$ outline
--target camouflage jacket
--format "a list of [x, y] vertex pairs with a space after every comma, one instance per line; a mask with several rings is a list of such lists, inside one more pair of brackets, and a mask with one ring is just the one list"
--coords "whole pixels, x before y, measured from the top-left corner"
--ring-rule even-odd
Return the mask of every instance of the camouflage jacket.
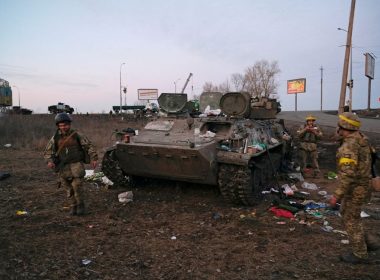
[[297, 130], [297, 135], [299, 139], [300, 143], [300, 148], [307, 151], [314, 151], [318, 148], [317, 147], [316, 143], [321, 139], [323, 134], [321, 128], [315, 125], [313, 126], [312, 131], [308, 131], [306, 123]]
[[352, 197], [360, 202], [364, 202], [370, 192], [369, 184], [371, 176], [371, 148], [368, 141], [368, 138], [358, 131], [356, 131], [344, 138], [341, 145], [338, 150], [336, 155], [337, 161], [337, 167], [339, 175], [339, 185], [333, 195], [338, 199], [340, 199], [347, 195]]
[[[54, 162], [54, 158], [58, 158], [61, 163], [64, 164], [81, 161], [84, 162], [85, 158], [84, 151], [89, 155], [91, 161], [97, 161], [98, 157], [95, 148], [88, 138], [74, 130], [70, 129], [67, 134], [62, 134], [62, 132], [58, 129], [53, 137], [49, 141], [45, 149], [44, 153], [44, 157], [47, 162]], [[64, 144], [58, 155], [56, 155], [58, 148], [69, 135], [74, 134]]]

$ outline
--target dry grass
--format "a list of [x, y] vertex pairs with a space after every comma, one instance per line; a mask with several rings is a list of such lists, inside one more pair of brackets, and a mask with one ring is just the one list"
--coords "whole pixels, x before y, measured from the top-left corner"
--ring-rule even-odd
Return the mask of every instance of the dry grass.
[[[4, 115], [0, 116], [0, 148], [3, 148], [5, 144], [11, 144], [14, 149], [22, 149], [43, 151], [48, 141], [54, 135], [56, 128], [54, 121], [54, 115], [41, 114], [37, 115]], [[121, 130], [130, 127], [138, 129], [143, 125], [144, 121], [136, 121], [132, 119], [128, 120], [123, 120], [119, 117], [106, 115], [72, 115], [73, 122], [72, 127], [87, 136], [97, 148], [100, 153], [113, 144], [115, 140], [113, 134], [114, 129]]]

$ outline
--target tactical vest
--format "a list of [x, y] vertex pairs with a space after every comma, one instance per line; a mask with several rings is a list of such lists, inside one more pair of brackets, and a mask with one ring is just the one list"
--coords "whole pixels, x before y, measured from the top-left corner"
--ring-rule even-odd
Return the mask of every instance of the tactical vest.
[[[313, 143], [317, 143], [317, 139], [318, 140], [315, 134], [310, 132], [305, 132], [303, 136], [301, 137], [300, 141], [303, 142]], [[306, 127], [305, 125], [304, 128]]]
[[[85, 158], [84, 151], [80, 143], [79, 135], [76, 133], [68, 139], [60, 151], [58, 155], [59, 160], [62, 164], [66, 164], [84, 161]], [[57, 132], [54, 137], [55, 149], [56, 152], [62, 144], [73, 131], [71, 131], [66, 135], [62, 135]]]

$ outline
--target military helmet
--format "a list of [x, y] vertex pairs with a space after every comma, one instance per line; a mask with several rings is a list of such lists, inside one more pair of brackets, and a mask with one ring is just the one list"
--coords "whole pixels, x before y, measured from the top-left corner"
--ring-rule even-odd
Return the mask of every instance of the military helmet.
[[317, 118], [311, 115], [309, 115], [304, 119], [307, 121], [315, 121], [316, 119]]
[[361, 125], [361, 123], [357, 115], [349, 112], [345, 112], [339, 115], [338, 126], [344, 129], [354, 131], [359, 129]]
[[58, 113], [55, 117], [55, 122], [57, 126], [59, 123], [66, 122], [71, 123], [72, 121], [70, 117], [67, 113]]

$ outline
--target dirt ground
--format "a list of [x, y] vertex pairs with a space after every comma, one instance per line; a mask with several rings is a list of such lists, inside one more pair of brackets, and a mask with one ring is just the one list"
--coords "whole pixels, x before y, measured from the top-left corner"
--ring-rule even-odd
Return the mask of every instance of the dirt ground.
[[[129, 189], [109, 189], [99, 184], [87, 181], [86, 186], [88, 215], [70, 218], [64, 190], [57, 188], [55, 174], [46, 168], [40, 151], [0, 147], [0, 170], [10, 172], [12, 176], [0, 182], [0, 279], [244, 279], [377, 279], [380, 272], [380, 251], [370, 253], [371, 264], [351, 265], [340, 262], [338, 255], [349, 251], [350, 247], [341, 241], [348, 239], [343, 233], [323, 231], [324, 223], [336, 230], [344, 231], [337, 212], [321, 210], [313, 215], [304, 213], [298, 214], [295, 219], [279, 218], [267, 210], [276, 196], [268, 195], [262, 203], [254, 207], [243, 207], [230, 204], [223, 199], [216, 187], [166, 182], [151, 182]], [[336, 145], [328, 138], [332, 135], [328, 133], [320, 147], [320, 162], [323, 174], [334, 170]], [[322, 190], [332, 193], [338, 181], [306, 176], [305, 180], [318, 186], [319, 190], [305, 190], [297, 183], [299, 189], [310, 193], [310, 199], [324, 203], [327, 199], [317, 193]], [[370, 217], [363, 219], [367, 229], [374, 233], [380, 233], [380, 221]], [[118, 194], [128, 190], [133, 191], [134, 201], [123, 205], [118, 200]], [[380, 207], [379, 201], [373, 200], [372, 206]], [[19, 216], [16, 211], [26, 211]], [[294, 128], [297, 124], [289, 124]]]

